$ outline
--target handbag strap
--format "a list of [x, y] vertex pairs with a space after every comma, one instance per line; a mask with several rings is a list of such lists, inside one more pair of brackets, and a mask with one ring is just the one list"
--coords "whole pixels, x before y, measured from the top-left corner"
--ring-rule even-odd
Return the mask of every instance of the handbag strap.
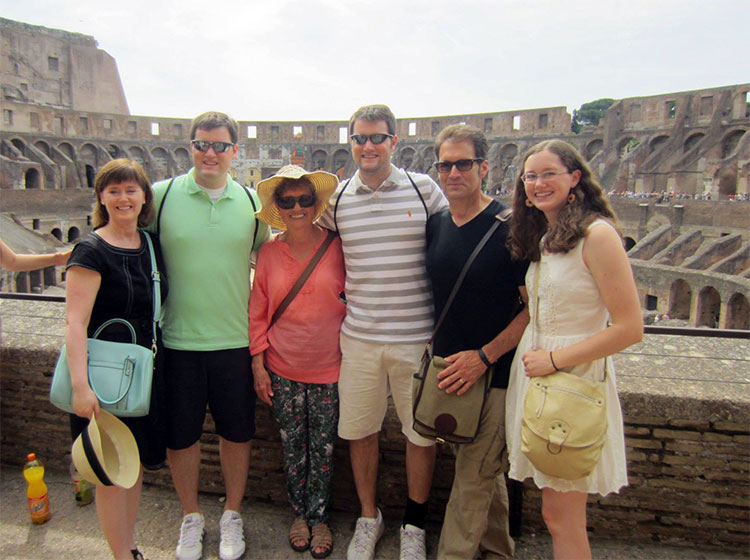
[[[537, 349], [537, 323], [539, 315], [539, 305], [540, 299], [538, 287], [539, 285], [539, 280], [541, 269], [541, 252], [544, 236], [540, 241], [540, 259], [536, 264], [536, 269], [534, 272], [533, 292], [534, 298], [534, 317], [531, 325], [532, 329], [532, 348]], [[604, 373], [602, 381], [603, 382], [607, 379], [607, 358], [605, 355], [604, 360]]]
[[282, 315], [299, 292], [333, 241], [337, 234], [330, 230], [326, 230], [327, 234], [325, 239], [297, 280], [285, 297], [279, 305], [273, 315], [269, 324], [269, 329], [279, 318]]
[[149, 233], [144, 231], [144, 233], [149, 252], [151, 264], [151, 273], [153, 284], [153, 307], [152, 330], [152, 344], [151, 348], [155, 355], [157, 351], [157, 327], [159, 318], [161, 314], [161, 275], [157, 265], [154, 247], [151, 239]]
[[428, 343], [428, 347], [433, 341], [449, 310], [466, 275], [474, 260], [497, 228], [510, 217], [511, 209], [505, 209], [495, 216], [495, 221], [475, 247], [463, 267], [444, 306], [440, 316], [436, 324], [432, 335]]

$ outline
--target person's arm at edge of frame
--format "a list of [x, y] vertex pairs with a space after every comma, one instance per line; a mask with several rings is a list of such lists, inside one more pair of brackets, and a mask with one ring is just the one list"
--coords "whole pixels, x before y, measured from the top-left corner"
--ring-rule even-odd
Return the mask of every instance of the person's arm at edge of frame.
[[[471, 349], [454, 354], [445, 358], [451, 364], [437, 376], [443, 381], [437, 386], [449, 393], [456, 391], [457, 395], [463, 395], [480, 378], [487, 368], [476, 349]], [[517, 346], [529, 321], [528, 296], [525, 286], [518, 286], [519, 292], [525, 304], [523, 308], [506, 327], [493, 339], [481, 348], [490, 362], [494, 363], [503, 355]]]
[[583, 259], [594, 279], [610, 316], [611, 323], [608, 327], [578, 343], [551, 352], [547, 349], [537, 349], [529, 351], [524, 355], [523, 360], [527, 375], [532, 377], [550, 374], [558, 370], [610, 356], [642, 340], [643, 334], [643, 319], [632, 270], [619, 235], [610, 227], [602, 224], [590, 229], [585, 238], [583, 250]]
[[254, 281], [249, 304], [249, 330], [251, 361], [251, 367], [253, 378], [253, 386], [259, 400], [271, 407], [273, 392], [269, 375], [265, 367], [264, 358], [265, 349], [269, 347], [267, 336], [270, 319], [268, 312], [270, 303], [266, 290], [266, 260], [269, 254], [264, 252], [263, 256], [257, 261]]
[[74, 266], [68, 269], [66, 280], [66, 317], [65, 338], [67, 358], [73, 391], [73, 406], [75, 414], [84, 418], [90, 418], [92, 413], [99, 415], [99, 402], [88, 381], [87, 360], [87, 330], [96, 297], [101, 284], [101, 273], [82, 267]]
[[9, 270], [18, 272], [29, 271], [44, 268], [51, 266], [64, 266], [67, 262], [72, 250], [47, 254], [17, 254], [6, 244], [0, 238], [0, 267]]

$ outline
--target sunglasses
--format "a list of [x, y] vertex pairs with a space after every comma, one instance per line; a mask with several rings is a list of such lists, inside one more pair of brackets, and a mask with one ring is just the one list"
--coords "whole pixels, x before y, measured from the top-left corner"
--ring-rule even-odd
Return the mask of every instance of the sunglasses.
[[464, 172], [468, 171], [473, 167], [474, 163], [478, 163], [484, 161], [482, 158], [474, 158], [472, 159], [460, 159], [454, 162], [446, 161], [439, 161], [434, 164], [439, 173], [450, 173], [454, 165], [457, 168], [459, 172]]
[[285, 210], [292, 210], [298, 202], [301, 208], [309, 208], [315, 205], [316, 199], [314, 195], [307, 194], [298, 197], [288, 196], [277, 198], [276, 203], [279, 208]]
[[214, 142], [202, 140], [191, 140], [192, 146], [197, 150], [201, 152], [206, 152], [212, 147], [215, 153], [222, 153], [227, 151], [235, 145], [235, 144], [227, 142], [219, 142], [221, 141]]
[[364, 145], [368, 139], [375, 145], [382, 144], [386, 139], [395, 137], [391, 134], [379, 133], [374, 134], [367, 135], [363, 134], [354, 134], [350, 135], [350, 139], [354, 141], [357, 145]]

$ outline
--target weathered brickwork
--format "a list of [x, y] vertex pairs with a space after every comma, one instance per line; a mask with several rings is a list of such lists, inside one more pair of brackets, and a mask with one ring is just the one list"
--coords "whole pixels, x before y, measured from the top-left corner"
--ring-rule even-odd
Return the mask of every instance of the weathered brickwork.
[[[621, 397], [624, 414], [630, 485], [616, 495], [589, 498], [588, 521], [593, 535], [626, 539], [746, 550], [750, 542], [750, 412], [745, 404], [624, 392]], [[0, 387], [2, 440], [0, 450], [3, 462], [21, 466], [27, 452], [34, 450], [51, 469], [66, 469], [70, 444], [67, 417], [48, 402], [48, 386], [57, 353], [48, 339], [39, 347], [2, 347]], [[284, 504], [287, 500], [278, 431], [268, 409], [260, 405], [257, 416], [257, 431], [253, 446], [247, 493], [248, 499]], [[394, 411], [390, 408], [380, 440], [379, 504], [394, 512], [402, 508], [406, 496], [403, 441]], [[333, 508], [354, 512], [358, 507], [345, 441], [336, 446]], [[201, 491], [222, 492], [217, 441], [210, 416], [204, 425]], [[442, 516], [453, 479], [452, 456], [444, 452], [438, 461], [433, 486], [431, 516], [437, 522]], [[523, 532], [545, 531], [540, 513], [540, 493], [529, 481], [524, 486]], [[172, 483], [167, 469], [146, 475], [146, 482], [171, 488]]]

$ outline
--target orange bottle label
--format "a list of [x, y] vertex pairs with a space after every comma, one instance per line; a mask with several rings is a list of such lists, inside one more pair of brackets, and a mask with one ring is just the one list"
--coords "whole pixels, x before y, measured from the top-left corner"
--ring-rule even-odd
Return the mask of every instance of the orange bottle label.
[[28, 498], [29, 510], [33, 522], [42, 522], [47, 520], [50, 515], [48, 495], [46, 492], [43, 496], [34, 498]]

